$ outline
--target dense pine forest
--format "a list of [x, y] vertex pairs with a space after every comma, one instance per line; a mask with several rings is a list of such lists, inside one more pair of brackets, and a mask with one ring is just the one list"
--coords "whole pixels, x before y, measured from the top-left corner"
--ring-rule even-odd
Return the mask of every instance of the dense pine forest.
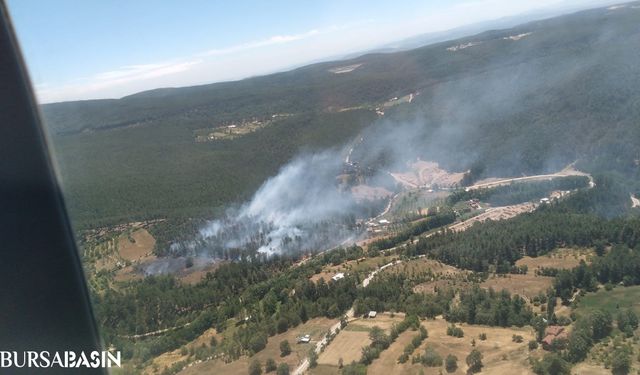
[[[628, 178], [630, 191], [638, 191], [640, 152], [638, 118], [638, 54], [630, 47], [637, 38], [637, 9], [629, 8], [614, 12], [596, 9], [406, 51], [386, 54], [370, 54], [346, 61], [321, 63], [278, 74], [232, 82], [184, 88], [154, 90], [119, 99], [50, 104], [43, 106], [44, 118], [50, 127], [70, 210], [79, 228], [154, 218], [184, 219], [212, 217], [230, 204], [244, 202], [270, 176], [300, 152], [342, 147], [366, 129], [364, 141], [354, 152], [354, 159], [381, 169], [390, 155], [382, 145], [400, 143], [409, 161], [413, 157], [437, 161], [451, 171], [470, 171], [466, 183], [488, 176], [506, 176], [555, 171], [577, 160], [579, 168], [589, 172], [614, 171]], [[196, 144], [194, 131], [283, 114], [268, 126], [241, 137]], [[385, 107], [382, 119], [374, 111], [391, 99], [414, 93], [413, 102]], [[332, 74], [329, 68], [362, 63], [359, 68], [347, 74]], [[454, 52], [447, 50], [449, 46], [478, 41], [476, 46]], [[508, 36], [532, 33], [517, 42], [508, 40]]]

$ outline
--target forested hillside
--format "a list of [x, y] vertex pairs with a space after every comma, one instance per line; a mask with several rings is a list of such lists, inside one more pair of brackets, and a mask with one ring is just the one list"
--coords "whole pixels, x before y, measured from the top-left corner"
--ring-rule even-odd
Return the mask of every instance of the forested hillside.
[[[368, 135], [360, 149], [375, 149], [378, 139], [407, 142], [408, 156], [437, 161], [449, 169], [460, 171], [471, 169], [470, 180], [488, 176], [529, 174], [554, 170], [578, 159], [580, 167], [588, 171], [615, 170], [631, 181], [639, 181], [640, 149], [640, 91], [640, 52], [634, 47], [639, 37], [640, 8], [629, 7], [592, 10], [396, 53], [368, 55], [345, 61], [323, 63], [267, 76], [194, 87], [158, 89], [115, 100], [99, 100], [43, 105], [43, 114], [50, 127], [71, 212], [81, 227], [160, 217], [207, 217], [232, 203], [246, 200], [264, 181], [298, 153], [335, 147], [336, 152], [364, 130]], [[255, 119], [273, 118], [271, 124], [241, 137], [196, 143], [194, 131]], [[392, 98], [413, 94], [411, 103], [388, 105]], [[331, 68], [357, 66], [351, 72], [335, 74]], [[371, 163], [376, 167], [384, 167], [384, 154]], [[385, 116], [376, 115], [375, 108], [384, 108]], [[410, 127], [413, 131], [400, 134], [398, 129]], [[397, 131], [393, 138], [383, 138]]]

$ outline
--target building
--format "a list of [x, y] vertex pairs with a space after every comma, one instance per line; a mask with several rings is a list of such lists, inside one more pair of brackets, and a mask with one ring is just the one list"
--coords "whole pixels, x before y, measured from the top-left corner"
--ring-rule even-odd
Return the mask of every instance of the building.
[[375, 318], [377, 316], [377, 312], [375, 311], [369, 311], [369, 313], [367, 315], [368, 318]]
[[333, 282], [334, 281], [337, 281], [344, 278], [345, 277], [344, 273], [338, 273], [332, 277]]

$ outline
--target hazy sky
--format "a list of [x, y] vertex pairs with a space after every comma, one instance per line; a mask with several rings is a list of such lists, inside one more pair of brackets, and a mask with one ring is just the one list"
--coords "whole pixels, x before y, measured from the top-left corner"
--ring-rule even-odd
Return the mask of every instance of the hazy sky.
[[39, 100], [43, 102], [99, 98], [115, 98], [151, 88], [189, 85], [236, 79], [272, 72], [320, 59], [364, 50], [426, 32], [439, 31], [487, 20], [560, 6], [593, 3], [589, 0], [401, 0], [391, 1], [369, 0], [328, 0], [320, 1], [280, 0], [260, 1], [169, 0], [8, 0], [9, 7]]

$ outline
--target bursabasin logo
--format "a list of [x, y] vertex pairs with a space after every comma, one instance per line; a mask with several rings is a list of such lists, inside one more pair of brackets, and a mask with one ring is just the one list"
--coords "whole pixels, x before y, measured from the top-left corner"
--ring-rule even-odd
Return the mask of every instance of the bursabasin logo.
[[100, 368], [121, 367], [121, 353], [118, 351], [113, 352], [105, 351], [76, 352], [72, 351], [54, 352], [44, 351], [26, 351], [22, 352], [12, 351], [0, 351], [0, 368]]

